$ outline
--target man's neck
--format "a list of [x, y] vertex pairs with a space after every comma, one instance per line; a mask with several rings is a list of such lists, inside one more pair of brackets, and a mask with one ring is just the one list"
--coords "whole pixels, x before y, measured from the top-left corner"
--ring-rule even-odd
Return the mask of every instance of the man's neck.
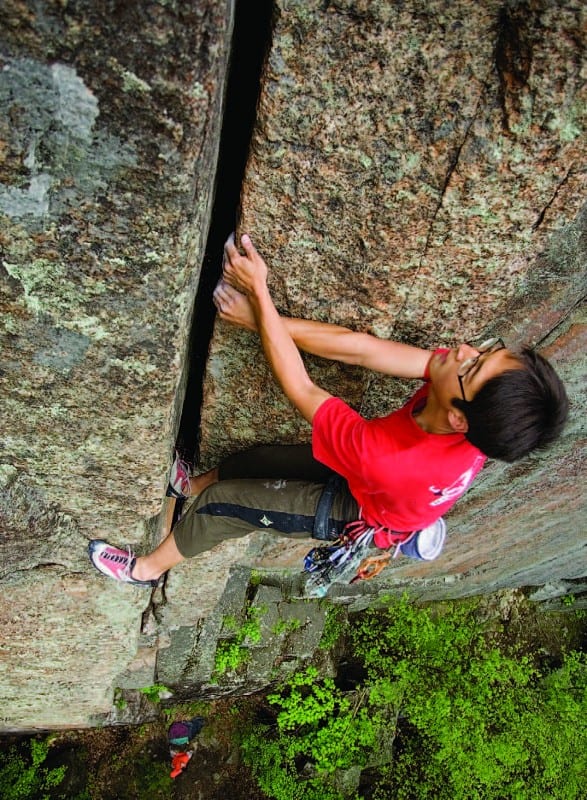
[[449, 422], [447, 411], [438, 403], [432, 391], [431, 390], [426, 398], [425, 405], [413, 414], [414, 419], [421, 429], [428, 433], [443, 435], [456, 433]]

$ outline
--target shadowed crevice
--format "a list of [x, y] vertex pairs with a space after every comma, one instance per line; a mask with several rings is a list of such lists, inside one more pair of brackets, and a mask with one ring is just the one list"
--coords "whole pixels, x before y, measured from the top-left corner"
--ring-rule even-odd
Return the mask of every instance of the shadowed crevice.
[[221, 273], [223, 246], [228, 235], [236, 228], [240, 212], [240, 195], [256, 113], [262, 70], [271, 39], [273, 10], [273, 0], [258, 0], [253, 7], [245, 0], [236, 0], [233, 38], [219, 151], [211, 222], [192, 317], [192, 329], [188, 348], [189, 366], [185, 397], [176, 444], [177, 450], [189, 461], [197, 465], [199, 457], [201, 411], [203, 399], [203, 381], [215, 316], [212, 294]]
[[495, 66], [499, 82], [499, 99], [502, 111], [502, 124], [504, 132], [509, 133], [512, 121], [520, 112], [522, 94], [526, 88], [530, 74], [533, 56], [533, 32], [538, 26], [538, 17], [542, 3], [538, 0], [532, 0], [514, 5], [507, 3], [500, 9], [497, 24], [497, 36], [495, 48]]

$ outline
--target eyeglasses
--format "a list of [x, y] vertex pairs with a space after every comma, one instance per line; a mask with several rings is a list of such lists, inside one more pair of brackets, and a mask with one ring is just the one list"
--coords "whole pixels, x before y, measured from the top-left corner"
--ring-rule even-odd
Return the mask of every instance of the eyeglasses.
[[493, 337], [474, 347], [479, 352], [477, 356], [471, 357], [463, 361], [459, 366], [457, 370], [457, 375], [463, 399], [467, 402], [464, 390], [463, 379], [473, 368], [477, 363], [479, 359], [482, 355], [487, 355], [505, 348], [505, 344], [501, 338], [497, 337]]

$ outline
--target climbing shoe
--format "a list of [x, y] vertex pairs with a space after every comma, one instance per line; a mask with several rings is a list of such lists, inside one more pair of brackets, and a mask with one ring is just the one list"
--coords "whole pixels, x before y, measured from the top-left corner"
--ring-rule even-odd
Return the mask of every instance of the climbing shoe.
[[103, 574], [120, 582], [143, 586], [156, 587], [159, 582], [155, 580], [142, 581], [132, 578], [132, 572], [136, 559], [131, 549], [124, 550], [112, 546], [103, 540], [95, 539], [89, 542], [88, 549], [90, 559], [95, 568]]
[[169, 482], [166, 492], [166, 497], [185, 498], [189, 496], [190, 492], [190, 466], [177, 455], [172, 465]]

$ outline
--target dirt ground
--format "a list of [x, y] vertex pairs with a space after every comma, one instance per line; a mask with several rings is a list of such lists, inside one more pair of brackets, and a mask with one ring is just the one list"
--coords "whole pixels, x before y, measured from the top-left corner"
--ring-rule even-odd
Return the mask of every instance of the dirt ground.
[[[71, 731], [59, 734], [52, 747], [50, 766], [69, 765], [66, 778], [55, 793], [55, 798], [62, 796], [71, 800], [168, 800], [266, 800], [266, 795], [260, 792], [247, 767], [242, 764], [238, 747], [234, 742], [234, 729], [252, 714], [263, 698], [252, 696], [239, 701], [227, 700], [176, 706], [163, 712], [158, 722], [137, 726]], [[193, 741], [194, 753], [184, 772], [174, 780], [170, 778], [171, 761], [167, 739], [167, 730], [171, 722], [196, 716], [201, 715], [207, 720], [203, 730]]]

